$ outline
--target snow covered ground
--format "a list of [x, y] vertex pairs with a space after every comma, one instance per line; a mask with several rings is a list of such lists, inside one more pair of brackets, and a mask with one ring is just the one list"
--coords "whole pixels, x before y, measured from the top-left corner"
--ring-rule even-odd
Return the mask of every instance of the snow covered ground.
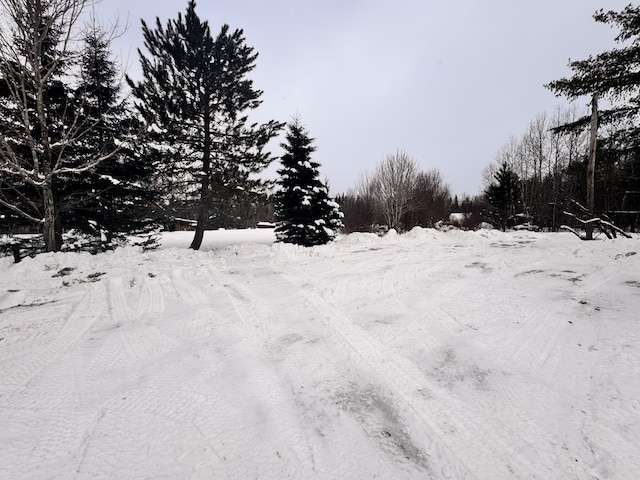
[[637, 479], [640, 471], [640, 238], [582, 242], [570, 233], [415, 231], [402, 235], [352, 234], [326, 246], [307, 249], [273, 243], [273, 230], [207, 232], [202, 252], [189, 251], [190, 233], [165, 234], [161, 250], [145, 253], [131, 247], [106, 254], [44, 254], [15, 265], [10, 258], [0, 258], [0, 479], [170, 478], [181, 479]]

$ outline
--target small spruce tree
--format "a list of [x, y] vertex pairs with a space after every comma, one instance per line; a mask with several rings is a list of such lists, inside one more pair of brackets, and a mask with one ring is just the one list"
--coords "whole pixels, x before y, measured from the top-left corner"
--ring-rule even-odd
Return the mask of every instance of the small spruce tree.
[[507, 163], [502, 163], [498, 172], [494, 175], [495, 183], [491, 184], [485, 191], [487, 199], [492, 208], [490, 213], [494, 220], [503, 231], [507, 228], [509, 220], [517, 213], [518, 204], [520, 199], [520, 180]]
[[278, 223], [275, 232], [278, 241], [306, 246], [323, 245], [334, 239], [343, 224], [339, 205], [328, 195], [328, 186], [319, 180], [319, 163], [312, 161], [311, 156], [315, 150], [314, 139], [310, 137], [298, 118], [294, 118], [288, 125], [285, 143], [280, 144], [286, 152], [281, 158], [282, 168], [278, 171], [280, 178], [276, 181], [280, 188], [275, 195], [275, 216]]

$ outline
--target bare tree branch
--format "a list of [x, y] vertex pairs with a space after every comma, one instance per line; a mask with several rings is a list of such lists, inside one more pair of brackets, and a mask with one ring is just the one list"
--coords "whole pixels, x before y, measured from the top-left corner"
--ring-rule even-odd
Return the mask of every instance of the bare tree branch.
[[412, 202], [419, 171], [417, 161], [404, 152], [399, 150], [394, 154], [389, 155], [378, 164], [374, 172], [370, 175], [363, 177], [362, 185], [367, 191], [371, 198], [375, 201], [387, 224], [391, 228], [402, 229], [401, 220], [404, 215], [415, 207]]
[[0, 133], [0, 171], [7, 174], [0, 182], [22, 182], [36, 188], [40, 197], [38, 206], [33, 202], [21, 202], [38, 213], [32, 214], [20, 205], [9, 202], [5, 195], [0, 203], [30, 221], [37, 221], [43, 225], [44, 240], [47, 250], [58, 250], [61, 232], [55, 231], [58, 209], [54, 179], [60, 175], [81, 174], [94, 168], [120, 151], [120, 146], [99, 149], [83, 158], [71, 154], [71, 150], [95, 129], [99, 122], [85, 120], [82, 101], [70, 92], [56, 110], [47, 97], [48, 89], [57, 82], [62, 86], [70, 79], [68, 66], [79, 53], [75, 45], [80, 30], [77, 26], [86, 8], [95, 4], [96, 0], [0, 0], [3, 27], [0, 31], [0, 78], [7, 86], [8, 98], [2, 100], [12, 113], [12, 137], [20, 139], [17, 146], [8, 141], [6, 132]]

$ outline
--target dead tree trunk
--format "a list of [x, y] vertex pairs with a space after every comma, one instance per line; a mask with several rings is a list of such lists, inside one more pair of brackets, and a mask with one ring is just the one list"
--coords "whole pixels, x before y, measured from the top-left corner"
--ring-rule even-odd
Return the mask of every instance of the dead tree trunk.
[[[595, 169], [597, 140], [598, 118], [598, 94], [594, 93], [592, 97], [592, 108], [590, 134], [589, 149], [589, 155], [587, 171], [587, 208], [592, 217], [595, 213], [595, 190], [594, 186], [595, 182]], [[593, 239], [593, 223], [586, 223], [585, 239], [589, 240]]]

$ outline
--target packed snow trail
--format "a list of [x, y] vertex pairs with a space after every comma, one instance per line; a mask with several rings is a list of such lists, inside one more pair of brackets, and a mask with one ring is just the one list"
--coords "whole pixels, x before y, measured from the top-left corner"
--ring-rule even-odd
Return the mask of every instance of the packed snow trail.
[[104, 255], [46, 254], [15, 264], [0, 258], [0, 478], [43, 478], [412, 479], [632, 479], [640, 469], [640, 319], [640, 245], [638, 238], [583, 242], [568, 234], [437, 231], [417, 229], [404, 235], [352, 234], [324, 247], [306, 248], [272, 243], [272, 231], [208, 232], [201, 252], [192, 252], [182, 234], [166, 234], [162, 250], [144, 253], [129, 247]]

